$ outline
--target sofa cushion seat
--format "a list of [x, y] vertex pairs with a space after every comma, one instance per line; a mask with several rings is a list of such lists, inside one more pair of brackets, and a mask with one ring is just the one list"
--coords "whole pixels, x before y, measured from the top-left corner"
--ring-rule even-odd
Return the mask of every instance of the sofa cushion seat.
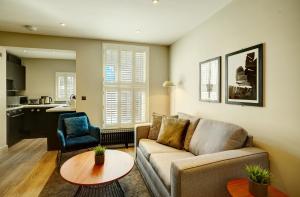
[[81, 149], [89, 147], [96, 146], [99, 144], [98, 140], [96, 138], [89, 135], [85, 135], [85, 136], [76, 137], [72, 138], [69, 138], [66, 140], [67, 150], [74, 150]]
[[155, 153], [151, 154], [150, 159], [150, 163], [157, 174], [160, 178], [164, 184], [168, 189], [170, 192], [171, 186], [170, 175], [171, 165], [173, 161], [183, 159], [195, 157], [196, 156], [191, 153], [186, 151], [181, 150], [181, 151], [165, 153]]
[[155, 140], [147, 139], [141, 139], [139, 142], [139, 147], [141, 151], [147, 160], [149, 160], [151, 154], [156, 153], [174, 152], [178, 152], [182, 151], [168, 146], [157, 143]]

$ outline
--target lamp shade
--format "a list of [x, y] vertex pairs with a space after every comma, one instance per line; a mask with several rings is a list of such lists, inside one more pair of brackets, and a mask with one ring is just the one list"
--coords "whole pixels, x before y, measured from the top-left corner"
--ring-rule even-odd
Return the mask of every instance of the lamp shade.
[[165, 81], [162, 86], [165, 87], [170, 87], [177, 86], [171, 81]]

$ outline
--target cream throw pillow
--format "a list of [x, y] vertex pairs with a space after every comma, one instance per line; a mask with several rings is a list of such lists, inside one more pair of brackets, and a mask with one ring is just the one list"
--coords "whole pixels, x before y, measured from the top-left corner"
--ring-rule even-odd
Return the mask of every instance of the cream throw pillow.
[[189, 120], [173, 118], [163, 118], [160, 130], [157, 141], [159, 143], [173, 147], [178, 149], [182, 149], [187, 127], [189, 123]]

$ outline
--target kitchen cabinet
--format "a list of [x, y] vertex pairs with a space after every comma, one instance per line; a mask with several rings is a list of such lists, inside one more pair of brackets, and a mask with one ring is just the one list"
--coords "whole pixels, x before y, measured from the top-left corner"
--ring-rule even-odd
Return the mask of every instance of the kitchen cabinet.
[[24, 132], [24, 111], [21, 109], [17, 109], [15, 110], [7, 111], [7, 144], [9, 147], [13, 145], [23, 139], [26, 135]]
[[12, 90], [20, 91], [21, 90], [25, 90], [26, 88], [26, 67], [21, 64], [21, 59], [16, 56], [9, 54], [7, 54], [7, 66], [6, 78], [13, 81], [12, 86]]
[[47, 114], [46, 110], [52, 107], [46, 108], [48, 107], [41, 107], [37, 108], [33, 107], [35, 108], [26, 108], [24, 109], [25, 113], [25, 121], [24, 127], [27, 134], [28, 138], [38, 138], [47, 137], [47, 127], [49, 126], [48, 117], [48, 112]]

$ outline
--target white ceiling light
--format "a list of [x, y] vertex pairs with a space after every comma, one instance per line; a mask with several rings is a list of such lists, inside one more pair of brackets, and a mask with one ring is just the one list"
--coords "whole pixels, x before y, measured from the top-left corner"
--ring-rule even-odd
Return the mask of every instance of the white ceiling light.
[[159, 0], [152, 0], [152, 2], [154, 5], [159, 3]]
[[141, 32], [140, 28], [139, 30], [138, 28], [136, 31], [137, 34], [140, 34]]
[[37, 31], [37, 27], [30, 25], [24, 25], [25, 28], [30, 31]]
[[60, 24], [63, 28], [64, 26], [65, 28], [66, 24], [61, 22]]

